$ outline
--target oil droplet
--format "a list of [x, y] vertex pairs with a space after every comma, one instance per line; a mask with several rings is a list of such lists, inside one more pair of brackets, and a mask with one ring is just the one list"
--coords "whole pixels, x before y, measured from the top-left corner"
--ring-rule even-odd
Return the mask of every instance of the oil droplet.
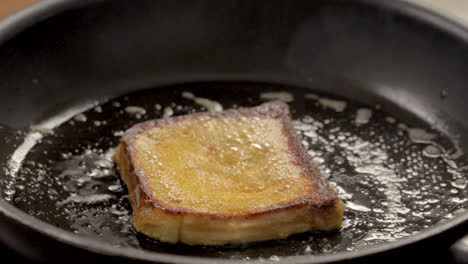
[[124, 131], [115, 131], [113, 134], [114, 136], [119, 137], [123, 135], [124, 133]]
[[320, 98], [318, 101], [320, 105], [324, 106], [323, 107], [332, 109], [336, 111], [337, 112], [343, 112], [345, 109], [347, 105], [348, 104], [344, 101], [331, 99], [329, 98]]
[[206, 98], [196, 97], [193, 93], [189, 92], [182, 92], [182, 95], [181, 95], [183, 98], [192, 100], [197, 104], [204, 107], [210, 112], [219, 112], [223, 110], [223, 108], [221, 104], [220, 103]]
[[115, 192], [120, 191], [121, 191], [122, 187], [121, 185], [117, 184], [113, 185], [108, 186], [108, 190], [111, 191]]
[[88, 204], [101, 202], [106, 201], [112, 198], [113, 198], [113, 196], [108, 194], [94, 194], [87, 196], [72, 195], [66, 199], [56, 204], [60, 206], [71, 202], [80, 203], [86, 203]]
[[[467, 202], [468, 200], [467, 198], [454, 197], [450, 200], [454, 203], [461, 204]], [[455, 215], [455, 212], [454, 213]]]
[[54, 133], [53, 129], [48, 128], [39, 126], [31, 126], [30, 130], [32, 131], [30, 132], [38, 132], [42, 134], [44, 136], [51, 135], [55, 134]]
[[423, 150], [423, 155], [430, 158], [435, 158], [440, 157], [442, 153], [440, 149], [437, 147], [433, 145], [427, 145]]
[[416, 143], [426, 143], [424, 144], [431, 143], [436, 137], [436, 135], [432, 133], [430, 133], [423, 129], [419, 128], [409, 128], [408, 131], [408, 135], [411, 141], [415, 142]]
[[287, 103], [292, 102], [294, 101], [294, 97], [291, 93], [287, 92], [265, 92], [260, 94], [260, 98], [262, 99], [269, 100], [279, 100]]
[[398, 129], [405, 131], [409, 128], [408, 127], [406, 124], [402, 123], [398, 123], [397, 126]]
[[146, 110], [144, 108], [137, 106], [128, 106], [123, 110], [129, 114], [138, 115], [142, 115], [146, 114]]
[[371, 209], [365, 206], [349, 201], [346, 204], [347, 207], [353, 210], [357, 211], [366, 212], [370, 212], [371, 210]]
[[451, 182], [451, 184], [452, 186], [460, 189], [464, 189], [467, 185], [467, 180], [463, 178], [459, 178], [461, 179], [456, 179], [455, 181]]
[[448, 90], [446, 89], [442, 89], [440, 92], [440, 97], [441, 99], [445, 99], [446, 98], [448, 94]]
[[102, 107], [100, 106], [96, 106], [94, 109], [94, 111], [98, 113], [102, 113]]
[[252, 143], [252, 146], [258, 149], [262, 149], [262, 146], [259, 144], [254, 143], [253, 145]]
[[87, 120], [87, 119], [86, 115], [85, 115], [81, 113], [76, 115], [72, 118], [76, 121], [81, 122], [86, 122]]
[[174, 112], [172, 108], [168, 106], [169, 107], [165, 107], [164, 110], [163, 116], [164, 118], [171, 117], [174, 113]]
[[356, 124], [367, 124], [372, 116], [372, 110], [371, 110], [367, 108], [361, 108], [356, 111], [356, 116], [355, 120]]
[[15, 190], [13, 189], [6, 189], [4, 192], [4, 194], [11, 197], [11, 196], [15, 194]]
[[411, 210], [408, 208], [401, 208], [397, 209], [397, 212], [401, 214], [406, 214], [410, 212]]
[[320, 164], [324, 163], [324, 159], [320, 157], [314, 157], [313, 160], [315, 163]]
[[386, 117], [385, 121], [391, 124], [393, 124], [397, 121], [396, 120], [394, 117], [388, 116], [390, 117]]

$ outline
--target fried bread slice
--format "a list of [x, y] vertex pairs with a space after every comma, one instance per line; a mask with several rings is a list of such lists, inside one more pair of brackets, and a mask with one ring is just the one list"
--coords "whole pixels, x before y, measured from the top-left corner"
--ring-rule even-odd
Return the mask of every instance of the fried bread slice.
[[227, 110], [222, 112], [197, 113], [183, 116], [147, 121], [134, 126], [125, 132], [113, 158], [128, 189], [133, 209], [132, 222], [137, 231], [164, 242], [175, 243], [218, 245], [284, 238], [292, 234], [313, 230], [335, 230], [340, 228], [343, 214], [343, 204], [327, 181], [322, 176], [303, 148], [292, 126], [288, 106], [281, 102], [269, 102], [256, 107]]

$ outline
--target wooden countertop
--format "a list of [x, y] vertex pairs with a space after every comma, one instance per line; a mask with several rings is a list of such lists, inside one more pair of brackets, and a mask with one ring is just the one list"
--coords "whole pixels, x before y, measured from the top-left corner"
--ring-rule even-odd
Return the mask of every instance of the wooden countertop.
[[[468, 0], [405, 0], [407, 1], [417, 3], [435, 10], [445, 15], [449, 16], [458, 21], [468, 26]], [[12, 13], [28, 5], [41, 0], [0, 0], [0, 19], [11, 13]], [[384, 0], [387, 1], [392, 1], [390, 0]]]
[[9, 14], [14, 12], [24, 7], [37, 1], [39, 0], [0, 0], [0, 18], [2, 18]]

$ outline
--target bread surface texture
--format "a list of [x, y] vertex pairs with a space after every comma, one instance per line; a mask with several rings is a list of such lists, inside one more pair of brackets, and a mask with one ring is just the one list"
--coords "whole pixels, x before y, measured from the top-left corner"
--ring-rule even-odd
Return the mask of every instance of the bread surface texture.
[[269, 102], [256, 107], [234, 109], [221, 112], [208, 112], [148, 121], [136, 125], [125, 132], [113, 158], [128, 189], [133, 209], [132, 223], [136, 230], [148, 236], [165, 242], [174, 243], [217, 245], [258, 241], [285, 238], [292, 234], [313, 230], [335, 230], [340, 228], [343, 214], [343, 205], [334, 190], [322, 176], [304, 149], [292, 125], [288, 106], [281, 102]]

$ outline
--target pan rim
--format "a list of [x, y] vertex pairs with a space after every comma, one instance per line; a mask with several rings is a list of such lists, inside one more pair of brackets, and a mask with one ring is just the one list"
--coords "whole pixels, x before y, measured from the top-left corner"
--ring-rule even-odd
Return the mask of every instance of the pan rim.
[[[69, 245], [98, 254], [103, 254], [109, 256], [146, 261], [161, 261], [165, 263], [227, 263], [231, 264], [238, 263], [258, 263], [258, 260], [234, 260], [215, 258], [191, 256], [184, 256], [173, 254], [153, 252], [148, 250], [122, 247], [117, 248], [89, 237], [79, 236], [38, 219], [18, 209], [4, 200], [0, 200], [0, 214], [9, 218], [48, 237]], [[440, 224], [435, 225], [417, 234], [408, 236], [404, 238], [394, 241], [371, 246], [360, 250], [313, 256], [290, 256], [281, 258], [283, 263], [330, 263], [340, 261], [355, 259], [395, 249], [418, 242], [418, 241], [432, 237], [464, 223], [468, 221], [468, 211]]]
[[[82, 237], [52, 225], [29, 215], [0, 198], [0, 215], [4, 216], [54, 240], [85, 250], [103, 255], [148, 261], [155, 261], [169, 263], [235, 263], [258, 262], [254, 260], [247, 261], [190, 256], [186, 256], [164, 253], [153, 252], [148, 250], [132, 248], [117, 248], [89, 237]], [[459, 215], [442, 223], [432, 226], [416, 234], [394, 241], [368, 247], [354, 251], [315, 256], [290, 256], [281, 258], [284, 263], [327, 263], [354, 259], [400, 248], [434, 236], [464, 223], [468, 222], [468, 209]], [[43, 0], [11, 15], [0, 21], [0, 45], [33, 24], [65, 11], [92, 3], [102, 2], [104, 0]], [[353, 2], [359, 2], [394, 10], [426, 23], [459, 39], [468, 46], [468, 29], [459, 23], [418, 4], [405, 0], [383, 1], [361, 0], [353, 0]]]

